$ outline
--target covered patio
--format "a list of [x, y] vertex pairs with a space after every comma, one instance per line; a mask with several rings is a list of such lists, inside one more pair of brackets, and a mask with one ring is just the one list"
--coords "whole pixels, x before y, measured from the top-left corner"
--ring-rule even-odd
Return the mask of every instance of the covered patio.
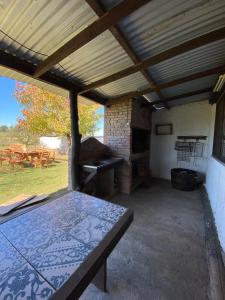
[[132, 225], [123, 239], [114, 250], [108, 261], [108, 286], [109, 294], [100, 293], [98, 289], [91, 284], [86, 290], [80, 299], [207, 299], [208, 295], [208, 273], [205, 249], [205, 238], [202, 206], [198, 190], [192, 193], [188, 192], [184, 192], [172, 189], [169, 182], [161, 180], [153, 182], [151, 190], [139, 189], [135, 191], [129, 196], [124, 195], [116, 196], [112, 201], [132, 209], [135, 213]]
[[[47, 269], [40, 269], [34, 254], [21, 246], [19, 227], [17, 237], [12, 236], [10, 227], [11, 217], [0, 220], [0, 233], [22, 253], [30, 264], [35, 267], [49, 289], [46, 299], [171, 299], [224, 299], [225, 205], [225, 146], [225, 74], [225, 4], [224, 0], [172, 1], [137, 0], [111, 1], [86, 0], [28, 1], [17, 0], [0, 2], [0, 75], [33, 84], [68, 98], [70, 102], [71, 124], [71, 143], [69, 167], [69, 185], [70, 193], [63, 198], [60, 204], [68, 215], [62, 216], [53, 199], [46, 200], [50, 210], [47, 222], [52, 240], [57, 240], [57, 251], [63, 251], [68, 247], [69, 235], [61, 237], [58, 232], [69, 230], [75, 232], [76, 241], [84, 246], [78, 268], [75, 273], [70, 267], [53, 282]], [[79, 128], [78, 102], [95, 101], [104, 106], [104, 142], [100, 143], [91, 138], [82, 143]], [[193, 171], [199, 179], [194, 184], [194, 191], [181, 191], [171, 187], [171, 170], [176, 168]], [[92, 223], [101, 221], [94, 230], [99, 230], [96, 240], [87, 242], [87, 235], [82, 235], [76, 227], [86, 219], [91, 215]], [[13, 212], [12, 219], [18, 215], [18, 224], [26, 223], [28, 230], [32, 218], [26, 217], [32, 215], [33, 206]], [[35, 205], [38, 218], [44, 211], [43, 202]], [[54, 247], [44, 241], [45, 250]], [[46, 231], [39, 235], [41, 240], [46, 238]], [[54, 226], [59, 230], [55, 237]], [[93, 196], [105, 199], [103, 202]], [[108, 280], [106, 274], [108, 264]]]

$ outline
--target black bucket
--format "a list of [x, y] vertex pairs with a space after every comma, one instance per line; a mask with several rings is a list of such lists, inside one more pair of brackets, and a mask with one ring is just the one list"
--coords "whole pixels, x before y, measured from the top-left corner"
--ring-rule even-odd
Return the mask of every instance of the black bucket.
[[192, 191], [196, 189], [197, 187], [197, 183], [198, 175], [196, 171], [182, 168], [173, 168], [175, 169], [171, 169], [171, 180], [172, 186], [176, 189], [186, 191]]

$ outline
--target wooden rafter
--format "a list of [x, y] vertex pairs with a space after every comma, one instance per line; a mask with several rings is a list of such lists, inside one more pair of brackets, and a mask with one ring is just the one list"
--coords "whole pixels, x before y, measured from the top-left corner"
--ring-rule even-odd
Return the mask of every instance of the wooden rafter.
[[46, 72], [52, 67], [58, 63], [69, 55], [77, 50], [95, 38], [108, 29], [116, 23], [147, 3], [152, 0], [125, 0], [114, 7], [97, 20], [90, 25], [69, 41], [52, 54], [37, 66], [34, 75], [35, 77], [39, 77]]
[[88, 85], [83, 88], [81, 93], [107, 84], [137, 72], [141, 70], [147, 69], [149, 67], [171, 58], [189, 51], [194, 49], [225, 38], [225, 27], [222, 28], [203, 35], [195, 38], [184, 43], [169, 49], [134, 65], [123, 70], [106, 77]]
[[141, 91], [136, 91], [123, 94], [117, 97], [113, 98], [115, 100], [124, 100], [129, 98], [138, 97], [149, 93], [154, 92], [157, 90], [159, 90], [171, 87], [190, 81], [198, 79], [209, 76], [210, 75], [219, 74], [225, 71], [225, 65], [223, 65], [218, 67], [209, 69], [201, 72], [196, 73], [177, 79], [167, 82], [160, 84], [155, 87], [150, 87]]
[[[31, 63], [5, 52], [2, 50], [0, 50], [0, 66], [2, 66], [22, 74], [27, 76], [29, 77], [33, 77], [33, 74], [35, 69], [35, 65], [31, 64]], [[37, 79], [45, 83], [58, 87], [69, 91], [70, 90], [76, 91], [77, 93], [80, 91], [80, 87], [76, 85], [68, 80], [64, 79], [49, 72], [44, 73], [41, 77]], [[106, 99], [97, 94], [92, 92], [89, 92], [82, 95], [82, 96], [98, 103], [103, 104], [105, 103]]]
[[185, 98], [193, 96], [202, 94], [211, 92], [212, 90], [212, 88], [204, 88], [206, 89], [202, 89], [186, 93], [181, 94], [174, 96], [166, 98], [165, 99], [163, 102], [162, 100], [158, 100], [151, 102], [150, 101], [150, 105], [155, 105], [163, 103], [164, 101], [166, 102], [171, 102], [176, 100]]
[[[130, 58], [135, 64], [140, 63], [140, 60], [130, 45], [122, 32], [116, 24], [109, 29], [112, 34]], [[86, 1], [99, 17], [102, 17], [107, 11], [98, 0], [86, 0]], [[155, 86], [156, 84], [155, 80], [152, 77], [149, 73], [149, 72], [145, 70], [141, 70], [141, 73], [150, 84], [150, 85]], [[157, 91], [158, 96], [159, 96], [163, 103], [163, 96], [161, 92]]]

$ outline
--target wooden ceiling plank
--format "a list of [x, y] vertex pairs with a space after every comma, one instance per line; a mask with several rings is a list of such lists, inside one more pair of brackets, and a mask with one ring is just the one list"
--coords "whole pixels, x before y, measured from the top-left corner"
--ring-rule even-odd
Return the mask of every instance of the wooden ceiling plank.
[[184, 43], [169, 49], [145, 60], [136, 64], [136, 65], [129, 67], [111, 75], [92, 83], [83, 87], [81, 93], [101, 86], [105, 85], [122, 78], [128, 76], [141, 70], [147, 69], [149, 67], [157, 64], [161, 62], [187, 52], [194, 49], [208, 44], [225, 38], [225, 27], [224, 27], [208, 33], [201, 36], [195, 38]]
[[108, 29], [116, 23], [127, 16], [132, 13], [139, 8], [152, 0], [125, 0], [120, 3], [107, 12], [101, 17], [86, 28], [78, 34], [57, 50], [37, 66], [34, 75], [35, 77], [39, 77], [50, 69], [55, 65], [72, 53], [79, 49], [95, 38]]

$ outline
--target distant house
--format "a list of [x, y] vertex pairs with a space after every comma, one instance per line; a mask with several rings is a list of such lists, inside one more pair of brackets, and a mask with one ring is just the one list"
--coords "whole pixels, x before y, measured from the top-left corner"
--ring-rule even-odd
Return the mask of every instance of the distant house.
[[68, 141], [66, 137], [57, 137], [47, 136], [44, 136], [40, 137], [40, 145], [45, 148], [57, 150], [60, 154], [67, 154], [68, 150]]

